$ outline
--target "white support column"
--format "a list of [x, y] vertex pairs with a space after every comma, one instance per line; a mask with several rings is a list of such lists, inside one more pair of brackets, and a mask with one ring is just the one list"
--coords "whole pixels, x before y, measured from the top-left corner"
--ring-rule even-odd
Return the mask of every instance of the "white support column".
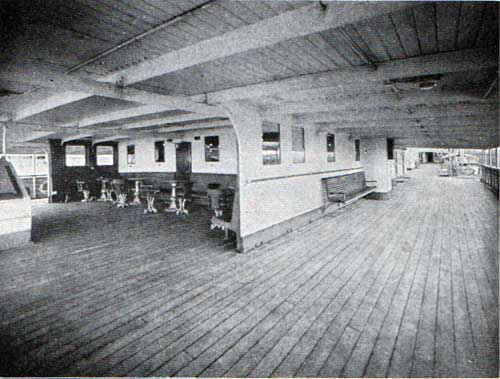
[[365, 171], [367, 181], [373, 180], [377, 181], [377, 186], [376, 197], [383, 199], [388, 197], [392, 189], [391, 172], [391, 166], [395, 162], [392, 160], [388, 160], [387, 153], [387, 139], [384, 137], [377, 137], [373, 138], [369, 138], [361, 139], [360, 143], [361, 151], [361, 158]]
[[237, 144], [237, 162], [238, 172], [237, 179], [238, 203], [233, 205], [239, 209], [238, 246], [239, 251], [243, 250], [242, 245], [241, 237], [245, 235], [248, 230], [251, 230], [251, 223], [257, 221], [251, 219], [250, 215], [252, 214], [251, 207], [259, 205], [253, 204], [248, 195], [248, 191], [253, 174], [258, 167], [257, 160], [262, 160], [262, 155], [261, 148], [262, 144], [261, 129], [262, 120], [257, 110], [244, 104], [238, 102], [229, 104], [230, 119], [233, 125], [236, 136]]

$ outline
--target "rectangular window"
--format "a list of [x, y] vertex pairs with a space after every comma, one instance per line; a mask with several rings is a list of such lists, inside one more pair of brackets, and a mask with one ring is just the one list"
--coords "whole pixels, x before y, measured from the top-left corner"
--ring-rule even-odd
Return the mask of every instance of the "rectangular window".
[[276, 123], [272, 123], [264, 121], [262, 124], [262, 139], [263, 143], [262, 147], [263, 157], [263, 164], [268, 165], [281, 164], [280, 147], [280, 125]]
[[46, 155], [35, 155], [35, 174], [38, 175], [47, 175], [48, 173], [48, 160]]
[[7, 158], [8, 161], [11, 162], [15, 169], [17, 174], [21, 176], [26, 175], [26, 176], [35, 174], [34, 168], [33, 155], [27, 155], [21, 154], [23, 155], [8, 155]]
[[112, 146], [97, 146], [96, 149], [96, 162], [97, 166], [113, 166], [114, 164], [114, 150]]
[[292, 147], [293, 163], [305, 163], [305, 145], [304, 128], [300, 127], [292, 127]]
[[327, 134], [326, 138], [327, 146], [327, 162], [335, 162], [335, 135], [331, 134]]
[[86, 149], [85, 145], [65, 145], [65, 165], [69, 167], [73, 167], [84, 166], [86, 165]]
[[360, 141], [359, 139], [355, 139], [355, 161], [360, 161]]
[[127, 145], [127, 163], [130, 164], [135, 164], [136, 160], [135, 155], [135, 145]]
[[387, 159], [390, 160], [394, 159], [394, 139], [392, 138], [388, 138], [387, 141]]
[[492, 166], [493, 166], [497, 167], [498, 165], [497, 149], [495, 148], [494, 148], [490, 151], [492, 151]]
[[218, 162], [219, 160], [219, 136], [207, 136], [204, 138], [205, 148], [205, 161], [208, 162]]
[[165, 162], [165, 145], [164, 141], [155, 141], [154, 145], [155, 151], [155, 162], [156, 162], [160, 163]]

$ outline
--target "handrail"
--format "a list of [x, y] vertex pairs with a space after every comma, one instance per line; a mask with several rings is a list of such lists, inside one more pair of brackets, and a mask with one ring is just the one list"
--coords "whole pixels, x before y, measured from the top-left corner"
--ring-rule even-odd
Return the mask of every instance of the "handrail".
[[321, 175], [326, 174], [337, 172], [341, 172], [352, 173], [357, 170], [362, 170], [364, 166], [360, 166], [360, 167], [349, 168], [343, 169], [339, 169], [324, 171], [318, 171], [303, 173], [292, 174], [280, 176], [272, 177], [266, 177], [262, 178], [252, 179], [247, 182], [251, 183], [254, 183], [272, 180], [279, 180], [298, 177], [305, 176]]
[[482, 167], [489, 168], [487, 169], [492, 169], [498, 171], [500, 171], [500, 167], [493, 166], [484, 164], [479, 163], [481, 164], [478, 164]]

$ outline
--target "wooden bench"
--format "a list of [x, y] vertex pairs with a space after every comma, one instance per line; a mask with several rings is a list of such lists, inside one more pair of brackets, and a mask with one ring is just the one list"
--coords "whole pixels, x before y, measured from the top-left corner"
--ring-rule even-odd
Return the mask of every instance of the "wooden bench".
[[322, 188], [324, 192], [325, 202], [324, 211], [328, 205], [332, 203], [339, 203], [345, 205], [349, 204], [376, 191], [376, 185], [372, 185], [368, 186], [367, 183], [376, 183], [376, 181], [367, 181], [363, 170], [355, 173], [333, 177], [323, 178], [322, 181]]

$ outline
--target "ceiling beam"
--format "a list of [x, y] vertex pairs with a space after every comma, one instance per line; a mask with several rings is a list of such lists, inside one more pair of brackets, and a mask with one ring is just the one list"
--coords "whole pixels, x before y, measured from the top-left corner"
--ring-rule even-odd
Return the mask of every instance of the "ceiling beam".
[[[103, 96], [133, 102], [152, 105], [164, 106], [166, 111], [172, 108], [194, 112], [198, 112], [221, 116], [225, 115], [228, 112], [223, 108], [194, 102], [186, 97], [165, 95], [132, 88], [119, 86], [112, 83], [107, 83], [86, 78], [77, 77], [72, 75], [65, 75], [57, 71], [44, 67], [37, 67], [17, 65], [11, 65], [0, 69], [0, 79], [13, 78], [17, 81], [28, 83], [37, 87], [46, 88], [51, 88], [63, 97], [65, 92], [74, 92], [87, 94], [87, 97], [92, 96]], [[28, 104], [30, 105], [22, 106], [16, 112], [15, 118], [20, 119], [19, 115], [30, 113], [32, 108], [36, 109], [37, 105]], [[58, 101], [52, 108], [63, 105], [63, 101]], [[45, 106], [44, 109], [51, 105], [44, 101]], [[22, 94], [19, 99], [20, 103], [23, 103]], [[2, 101], [0, 101], [0, 107], [2, 107]]]
[[192, 114], [187, 114], [183, 115], [173, 116], [158, 118], [123, 124], [115, 127], [117, 129], [123, 130], [136, 129], [146, 128], [154, 126], [158, 126], [172, 124], [177, 124], [185, 122], [200, 121], [204, 121], [215, 117], [207, 114]]
[[393, 126], [403, 126], [408, 128], [413, 127], [421, 127], [445, 125], [450, 126], [468, 126], [472, 127], [487, 124], [498, 123], [498, 115], [492, 115], [485, 115], [469, 117], [470, 116], [460, 117], [448, 117], [402, 118], [397, 118], [386, 120], [375, 120], [359, 122], [343, 121], [320, 123], [316, 123], [321, 126], [331, 126], [337, 130], [348, 129], [368, 128], [372, 129], [389, 128]]
[[94, 134], [92, 133], [84, 133], [82, 134], [75, 134], [65, 137], [62, 139], [61, 140], [61, 145], [63, 145], [68, 142], [72, 141], [77, 140], [94, 137]]
[[121, 140], [130, 139], [131, 137], [127, 135], [111, 135], [109, 136], [97, 138], [92, 140], [92, 144], [94, 145], [105, 142], [113, 141], [117, 141]]
[[72, 91], [67, 91], [63, 93], [43, 90], [40, 94], [33, 93], [26, 95], [18, 95], [5, 101], [0, 100], [0, 107], [3, 109], [8, 109], [10, 116], [13, 121], [17, 121], [48, 110], [84, 99], [89, 97], [87, 93]]
[[398, 11], [414, 6], [419, 3], [411, 2], [327, 2], [323, 3], [315, 2], [315, 3], [293, 10], [278, 15], [199, 42], [156, 58], [107, 76], [104, 80], [110, 82], [115, 82], [123, 79], [125, 84], [128, 85], [204, 63], [276, 44], [286, 40], [299, 37], [353, 23], [380, 15]]
[[176, 126], [164, 127], [155, 131], [158, 133], [170, 133], [182, 131], [188, 131], [204, 129], [216, 129], [221, 128], [232, 127], [232, 123], [228, 120], [221, 121], [209, 121], [192, 124], [181, 126]]
[[351, 86], [367, 88], [372, 85], [380, 85], [386, 80], [409, 77], [478, 70], [494, 67], [498, 67], [498, 54], [491, 48], [480, 48], [428, 55], [392, 61], [378, 64], [376, 70], [372, 67], [354, 67], [306, 75], [285, 79], [227, 89], [191, 97], [193, 101], [206, 101], [211, 104], [218, 104], [241, 99], [257, 98], [281, 94], [292, 94], [302, 91], [323, 88], [338, 88], [348, 90]]
[[98, 124], [103, 124], [111, 122], [114, 122], [140, 116], [146, 116], [168, 111], [174, 111], [176, 108], [168, 108], [164, 106], [156, 105], [142, 105], [144, 106], [139, 106], [122, 110], [120, 110], [95, 116], [89, 117], [84, 118], [78, 121], [77, 125], [71, 124], [67, 124], [68, 126], [87, 127]]
[[371, 108], [367, 109], [353, 109], [331, 112], [307, 113], [293, 115], [293, 121], [297, 123], [318, 123], [341, 122], [352, 122], [360, 123], [368, 121], [387, 120], [402, 118], [451, 117], [466, 116], [476, 116], [481, 115], [498, 116], [498, 105], [493, 102], [487, 103], [478, 103], [470, 104], [462, 103], [422, 108], [418, 107], [392, 107], [388, 109]]
[[338, 99], [326, 100], [320, 99], [317, 101], [295, 103], [291, 102], [262, 108], [262, 116], [268, 118], [274, 118], [278, 115], [302, 113], [333, 112], [350, 109], [356, 112], [376, 108], [413, 106], [418, 105], [432, 106], [437, 105], [444, 105], [463, 102], [477, 103], [481, 103], [481, 99], [473, 96], [465, 95], [452, 95], [424, 92], [409, 94], [403, 98], [399, 98], [395, 95], [361, 96], [353, 97], [349, 99]]

